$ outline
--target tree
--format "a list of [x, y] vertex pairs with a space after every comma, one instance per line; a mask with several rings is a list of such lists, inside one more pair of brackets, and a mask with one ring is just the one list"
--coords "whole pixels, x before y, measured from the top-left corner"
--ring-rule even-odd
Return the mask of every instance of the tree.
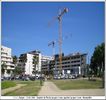
[[18, 60], [17, 56], [13, 56], [13, 64], [15, 64], [16, 66], [17, 62], [17, 58]]
[[102, 77], [102, 84], [103, 82], [102, 86], [104, 89], [105, 78], [104, 77], [105, 73], [104, 75], [105, 69], [105, 44], [103, 43], [100, 44], [102, 45], [98, 45], [95, 49], [92, 57], [91, 58], [91, 62], [90, 66], [92, 70], [92, 74], [93, 73], [97, 76]]
[[[94, 56], [91, 57], [91, 62], [90, 66], [94, 75], [97, 76], [98, 72], [98, 67], [96, 66], [98, 66], [95, 60]], [[92, 74], [92, 73], [91, 72], [91, 74]]]
[[1, 72], [3, 75], [5, 71], [7, 68], [7, 66], [4, 62], [1, 66]]
[[21, 67], [16, 66], [14, 70], [14, 75], [17, 75], [22, 74], [23, 71]]
[[105, 50], [104, 52], [105, 46], [105, 45], [103, 42], [102, 44], [97, 46], [94, 51], [93, 56], [91, 58], [91, 62], [90, 66], [92, 70], [92, 73], [97, 76], [97, 75], [100, 76], [101, 76], [101, 74], [105, 67], [104, 65], [106, 64], [104, 64], [105, 60], [104, 56]]

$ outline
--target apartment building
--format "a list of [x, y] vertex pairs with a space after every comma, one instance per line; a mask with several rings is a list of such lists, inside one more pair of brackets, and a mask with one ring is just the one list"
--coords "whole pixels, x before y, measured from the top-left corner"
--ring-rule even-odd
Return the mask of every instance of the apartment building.
[[25, 54], [21, 54], [19, 58], [18, 66], [21, 67], [21, 68], [23, 72], [23, 74], [30, 75], [32, 75], [33, 65], [32, 61], [33, 63], [33, 55], [27, 53]]
[[[87, 54], [85, 52], [84, 54], [78, 53], [73, 53], [75, 54], [71, 54], [64, 56], [64, 54], [62, 54], [62, 68], [61, 68], [62, 70], [62, 74], [74, 74], [81, 75], [85, 75], [86, 71], [86, 58]], [[60, 70], [59, 57], [59, 55], [55, 55], [55, 59], [50, 61], [49, 64], [45, 65], [45, 68], [47, 72], [48, 70], [47, 71], [48, 65], [50, 69], [48, 69], [52, 71], [54, 75], [57, 74], [59, 74]]]
[[41, 62], [42, 65], [41, 70], [43, 74], [47, 74], [48, 72], [49, 70], [50, 72], [50, 65], [49, 67], [50, 61], [53, 61], [55, 59], [53, 57], [49, 56], [42, 55]]
[[35, 71], [36, 73], [41, 71], [41, 55], [40, 51], [35, 50], [35, 51], [28, 52], [20, 55], [19, 59], [18, 66], [22, 68], [23, 72], [23, 74], [27, 75], [31, 75], [29, 76], [34, 75], [35, 75]]
[[[29, 75], [36, 75], [34, 74], [38, 72], [43, 72], [41, 73], [48, 75], [46, 74], [53, 73], [55, 75], [60, 73], [59, 55], [55, 55], [55, 57], [48, 56], [42, 55], [40, 51], [36, 50], [34, 51], [28, 52], [20, 55], [19, 59], [19, 63], [18, 66], [22, 68], [24, 74]], [[64, 56], [64, 54], [62, 54], [62, 66], [61, 68], [63, 76], [65, 74], [72, 74], [81, 75], [85, 75], [86, 71], [86, 58], [87, 54], [86, 53], [80, 54], [82, 53], [74, 53], [72, 54], [71, 54]]]
[[[38, 50], [33, 50], [35, 51], [31, 51], [27, 53], [34, 55], [33, 56], [36, 60], [36, 65], [35, 68], [36, 66], [35, 70], [39, 72], [41, 71], [41, 52]], [[34, 62], [33, 61], [33, 63], [34, 63]]]
[[[33, 50], [35, 51], [31, 51], [20, 55], [19, 59], [18, 66], [22, 68], [23, 72], [23, 74], [32, 76], [36, 74], [37, 75], [39, 75], [39, 72], [43, 71], [41, 70], [45, 71], [46, 70], [47, 71], [49, 67], [47, 65], [49, 62], [49, 61], [53, 60], [53, 58], [49, 56], [42, 55], [40, 51], [38, 50]], [[46, 65], [46, 68], [45, 66]]]
[[13, 72], [14, 68], [13, 60], [12, 55], [12, 49], [5, 46], [1, 46], [1, 66], [5, 67], [4, 70], [5, 68], [4, 72], [3, 76], [4, 74], [4, 77], [10, 77]]

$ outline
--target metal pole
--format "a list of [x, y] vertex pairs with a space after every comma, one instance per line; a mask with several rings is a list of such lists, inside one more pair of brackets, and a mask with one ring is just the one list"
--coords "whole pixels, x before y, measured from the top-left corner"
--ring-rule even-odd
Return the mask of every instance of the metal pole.
[[60, 66], [60, 74], [62, 74], [62, 21], [61, 16], [58, 17], [59, 23], [59, 54], [60, 52], [59, 56]]
[[42, 72], [40, 70], [40, 84], [42, 87]]

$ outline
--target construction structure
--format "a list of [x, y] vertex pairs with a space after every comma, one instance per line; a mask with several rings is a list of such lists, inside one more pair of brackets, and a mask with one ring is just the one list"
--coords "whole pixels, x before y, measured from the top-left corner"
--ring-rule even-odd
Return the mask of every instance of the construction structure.
[[55, 45], [56, 41], [52, 41], [48, 43], [48, 46], [52, 46], [53, 52], [53, 56], [52, 54], [53, 58], [55, 54]]
[[[87, 58], [86, 60], [87, 54], [88, 53], [73, 53], [66, 55], [65, 56], [62, 52], [62, 71], [61, 69], [63, 77], [65, 75], [72, 75], [81, 76], [86, 75], [86, 73], [87, 67], [86, 69], [87, 65], [86, 62]], [[42, 71], [44, 74], [50, 72], [54, 73], [53, 74], [53, 76], [60, 76], [60, 66], [59, 62], [60, 64], [59, 59], [59, 54], [56, 54], [54, 60], [49, 60], [49, 63], [42, 64]], [[50, 68], [51, 69], [48, 69], [48, 65]]]
[[60, 74], [62, 74], [62, 16], [65, 15], [63, 14], [68, 12], [68, 8], [64, 8], [62, 12], [61, 9], [58, 16], [59, 26], [59, 56], [60, 70]]
[[[68, 12], [68, 8], [64, 8], [63, 10], [59, 9], [59, 13], [57, 17], [55, 18], [58, 20], [59, 24], [59, 37], [58, 41], [59, 47], [59, 60], [60, 70], [60, 74], [62, 74], [62, 16], [66, 13]], [[52, 43], [53, 47], [54, 49], [54, 44], [55, 44], [53, 40], [50, 44], [51, 45]]]
[[65, 15], [63, 14], [68, 12], [68, 8], [64, 8], [62, 12], [61, 9], [58, 16], [59, 26], [59, 56], [60, 70], [60, 74], [62, 74], [62, 16]]

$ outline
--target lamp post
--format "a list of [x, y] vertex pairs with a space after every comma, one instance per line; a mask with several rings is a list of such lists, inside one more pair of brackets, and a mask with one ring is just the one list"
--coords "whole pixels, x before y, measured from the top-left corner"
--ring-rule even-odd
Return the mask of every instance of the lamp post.
[[42, 72], [40, 70], [40, 84], [42, 87]]

